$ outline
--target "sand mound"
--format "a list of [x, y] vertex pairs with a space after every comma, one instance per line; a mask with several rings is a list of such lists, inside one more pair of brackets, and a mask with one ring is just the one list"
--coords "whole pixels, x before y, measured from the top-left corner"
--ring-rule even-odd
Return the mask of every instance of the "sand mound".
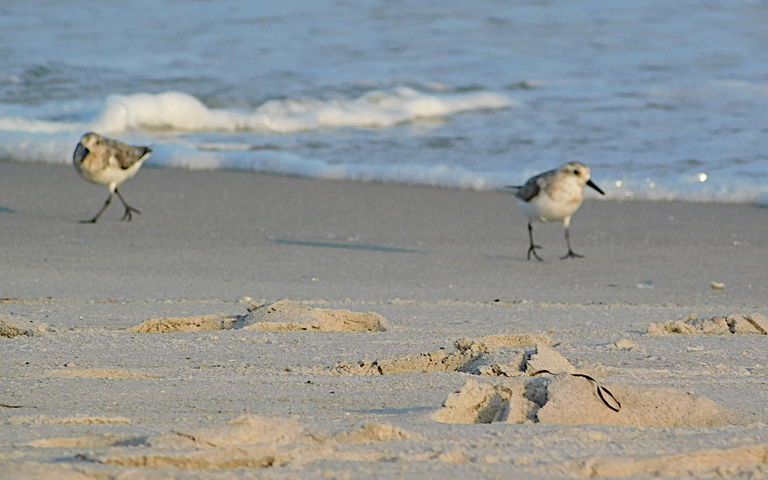
[[665, 388], [636, 388], [613, 385], [604, 386], [583, 376], [564, 373], [559, 374], [517, 378], [497, 383], [480, 383], [473, 379], [468, 380], [460, 391], [449, 395], [442, 408], [433, 414], [433, 419], [443, 423], [489, 423], [494, 422], [517, 423], [530, 422], [554, 425], [584, 425], [589, 424], [656, 427], [699, 426], [716, 426], [738, 423], [732, 414], [707, 398], [693, 396], [675, 389]]
[[79, 437], [61, 437], [40, 439], [28, 442], [26, 446], [38, 448], [95, 448], [113, 446], [117, 444], [130, 443], [133, 439], [130, 437], [124, 437], [108, 434], [97, 434], [89, 432], [84, 435]]
[[262, 444], [225, 448], [173, 453], [158, 451], [148, 451], [144, 453], [127, 452], [111, 455], [109, 454], [95, 457], [83, 456], [86, 460], [107, 465], [126, 467], [147, 467], [151, 468], [170, 467], [189, 469], [227, 469], [250, 468], [264, 468], [284, 466], [290, 463], [297, 465], [308, 463], [321, 459], [324, 455], [329, 453], [329, 449], [309, 446], [292, 447], [281, 447], [277, 445]]
[[704, 397], [699, 397], [671, 388], [637, 388], [614, 385], [606, 386], [622, 406], [619, 412], [612, 411], [598, 398], [594, 384], [582, 378], [566, 375], [559, 375], [552, 378], [546, 386], [547, 393], [546, 402], [537, 412], [539, 423], [566, 425], [600, 424], [609, 425], [662, 427], [695, 426], [715, 426], [732, 424], [735, 420], [732, 415], [719, 405]]
[[262, 417], [246, 414], [223, 425], [186, 432], [172, 432], [148, 438], [143, 446], [137, 445], [132, 448], [118, 448], [99, 455], [80, 455], [81, 459], [100, 464], [134, 467], [160, 467], [220, 469], [253, 468], [264, 468], [288, 465], [299, 466], [320, 460], [339, 459], [350, 461], [379, 461], [388, 457], [386, 452], [362, 452], [347, 448], [350, 444], [417, 439], [421, 437], [391, 425], [374, 423], [350, 432], [344, 432], [325, 438], [308, 434], [295, 419]]
[[536, 345], [535, 351], [531, 352], [525, 359], [524, 370], [529, 375], [534, 375], [538, 372], [548, 372], [553, 374], [558, 373], [575, 373], [576, 369], [568, 360], [552, 348], [545, 345]]
[[[529, 350], [535, 344], [541, 355], [549, 355], [559, 357], [558, 362], [570, 365], [567, 361], [550, 347], [551, 341], [546, 335], [521, 335], [509, 334], [507, 335], [494, 335], [475, 338], [463, 338], [454, 343], [455, 351], [448, 353], [444, 348], [431, 352], [405, 355], [400, 357], [370, 361], [360, 361], [356, 363], [340, 362], [334, 368], [335, 372], [344, 375], [384, 375], [418, 371], [427, 373], [434, 372], [454, 371], [493, 376], [516, 376], [525, 374], [526, 359], [537, 355], [537, 350]], [[550, 362], [551, 371], [562, 371], [558, 366]], [[527, 351], [524, 347], [530, 347]]]
[[311, 308], [289, 300], [284, 299], [274, 303], [249, 309], [249, 314], [239, 320], [234, 327], [249, 330], [265, 330], [285, 332], [285, 331], [298, 330], [329, 332], [381, 332], [386, 331], [387, 322], [380, 314], [373, 312], [362, 313], [345, 310]]
[[623, 350], [639, 352], [643, 350], [637, 342], [624, 338], [609, 346], [610, 349], [617, 350]]
[[[709, 399], [696, 397], [674, 389], [644, 389], [613, 385], [606, 387], [587, 375], [576, 373], [576, 369], [565, 358], [552, 348], [545, 345], [537, 345], [534, 351], [516, 352], [512, 364], [519, 362], [516, 375], [496, 375], [512, 377], [496, 383], [467, 380], [461, 390], [448, 396], [442, 408], [433, 414], [433, 419], [443, 423], [490, 423], [494, 422], [517, 423], [529, 422], [558, 425], [580, 425], [589, 424], [668, 427], [681, 426], [715, 426], [735, 423], [735, 419], [731, 414]], [[489, 364], [480, 362], [483, 358], [482, 354], [470, 363], [469, 373], [481, 373], [485, 368], [489, 375], [499, 371], [498, 363]]]
[[[460, 391], [449, 395], [442, 408], [433, 414], [433, 419], [443, 423], [489, 423], [494, 422], [521, 423], [527, 420], [536, 421], [536, 412], [546, 401], [546, 390], [540, 387], [546, 380], [530, 376], [546, 373], [551, 374], [564, 372], [568, 374], [575, 372], [575, 368], [553, 348], [543, 344], [537, 344], [534, 349], [530, 350], [500, 348], [495, 352], [484, 351], [465, 366], [463, 371], [477, 375], [514, 377], [499, 384], [480, 383], [475, 380], [468, 380]], [[482, 344], [482, 342], [466, 342], [458, 341], [457, 347]]]
[[475, 358], [472, 351], [459, 351], [449, 354], [444, 350], [418, 354], [411, 354], [400, 357], [373, 361], [360, 361], [355, 364], [347, 362], [341, 362], [334, 367], [335, 372], [344, 375], [386, 375], [417, 371], [421, 371], [426, 373], [444, 371], [457, 371]]
[[[519, 382], [500, 384], [480, 383], [473, 379], [466, 381], [460, 391], [449, 395], [442, 408], [433, 414], [432, 419], [442, 423], [468, 424], [479, 423], [491, 423], [497, 421], [504, 421], [510, 423], [521, 423], [528, 418], [528, 412], [535, 411], [535, 405], [525, 398], [525, 383]], [[511, 405], [518, 400], [521, 405]]]
[[380, 441], [407, 440], [418, 440], [422, 438], [420, 435], [412, 433], [388, 424], [382, 424], [374, 422], [352, 432], [342, 432], [333, 438], [340, 443], [362, 443]]
[[569, 476], [575, 473], [580, 476], [592, 478], [599, 477], [619, 478], [634, 477], [701, 478], [764, 478], [768, 472], [768, 445], [761, 444], [723, 449], [711, 449], [679, 454], [644, 458], [610, 457], [597, 457], [575, 462], [571, 462], [558, 469], [560, 474]]
[[228, 447], [242, 445], [265, 444], [283, 444], [298, 441], [305, 436], [302, 426], [295, 419], [262, 417], [253, 415], [244, 415], [233, 420], [224, 425], [190, 431], [176, 431], [149, 438], [148, 442], [151, 446], [161, 448], [184, 449], [206, 447]]
[[653, 322], [648, 329], [648, 335], [655, 336], [663, 336], [671, 334], [714, 334], [718, 335], [741, 334], [768, 334], [768, 318], [758, 313], [744, 314], [733, 314], [726, 317], [698, 318], [694, 315], [689, 316], [681, 320], [664, 322]]
[[172, 317], [149, 318], [138, 325], [126, 329], [127, 332], [138, 333], [162, 333], [202, 331], [221, 330], [227, 328], [238, 319], [221, 315], [204, 315], [206, 316]]
[[4, 315], [0, 313], [0, 337], [10, 338], [20, 336], [28, 336], [30, 337], [46, 333], [52, 330], [52, 329], [49, 325], [31, 320], [28, 320], [18, 316]]
[[485, 351], [497, 351], [505, 347], [529, 347], [535, 345], [540, 345], [551, 346], [551, 339], [546, 335], [514, 334], [496, 334], [494, 335], [488, 335], [476, 338], [464, 338], [456, 341], [455, 346], [459, 349], [466, 349], [474, 346]]
[[180, 317], [149, 318], [140, 324], [125, 330], [134, 333], [164, 333], [206, 331], [231, 329], [260, 330], [283, 332], [299, 330], [329, 332], [386, 332], [387, 321], [379, 314], [374, 312], [362, 313], [339, 309], [324, 309], [307, 307], [299, 303], [284, 299], [272, 304], [250, 307], [247, 315], [241, 316], [212, 315]]

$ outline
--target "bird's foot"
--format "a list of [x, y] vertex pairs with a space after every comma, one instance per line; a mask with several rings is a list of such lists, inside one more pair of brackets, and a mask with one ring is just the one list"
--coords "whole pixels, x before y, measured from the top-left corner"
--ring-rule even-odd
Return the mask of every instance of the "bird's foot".
[[584, 258], [583, 255], [577, 254], [571, 250], [569, 249], [568, 253], [565, 256], [561, 257], [561, 261], [562, 259], [571, 258]]
[[86, 220], [83, 220], [79, 221], [79, 223], [84, 224], [94, 224], [98, 221], [97, 220], [98, 217], [94, 217], [94, 218]]
[[527, 260], [530, 260], [532, 254], [538, 261], [544, 261], [537, 255], [536, 250], [538, 248], [540, 249], [544, 247], [542, 247], [537, 245], [531, 244], [528, 251], [527, 256]]
[[131, 221], [132, 219], [132, 212], [135, 212], [136, 214], [140, 214], [140, 211], [132, 207], [126, 205], [125, 208], [125, 212], [121, 220], [122, 221], [126, 220]]

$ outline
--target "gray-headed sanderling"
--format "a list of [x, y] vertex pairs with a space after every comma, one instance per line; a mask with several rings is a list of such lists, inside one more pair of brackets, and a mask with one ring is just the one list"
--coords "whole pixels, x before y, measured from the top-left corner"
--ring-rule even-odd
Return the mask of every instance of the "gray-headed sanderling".
[[528, 179], [524, 185], [506, 187], [514, 190], [520, 207], [528, 219], [528, 227], [530, 243], [527, 256], [528, 261], [533, 256], [540, 261], [542, 260], [536, 253], [536, 248], [543, 248], [534, 244], [532, 223], [537, 220], [544, 222], [551, 221], [562, 221], [564, 225], [566, 242], [568, 247], [568, 253], [561, 259], [583, 257], [573, 252], [570, 242], [569, 227], [571, 217], [579, 208], [583, 200], [585, 186], [589, 186], [604, 195], [603, 191], [592, 181], [589, 167], [579, 162], [570, 162], [556, 169], [548, 171]]
[[109, 186], [110, 193], [103, 207], [92, 219], [83, 221], [80, 223], [95, 223], [111, 202], [113, 193], [117, 194], [125, 208], [125, 212], [121, 220], [132, 220], [132, 212], [140, 213], [138, 210], [128, 205], [117, 188], [122, 183], [136, 175], [143, 162], [151, 155], [152, 150], [145, 146], [132, 146], [91, 132], [85, 134], [81, 139], [74, 152], [73, 159], [74, 166], [83, 179], [92, 183]]

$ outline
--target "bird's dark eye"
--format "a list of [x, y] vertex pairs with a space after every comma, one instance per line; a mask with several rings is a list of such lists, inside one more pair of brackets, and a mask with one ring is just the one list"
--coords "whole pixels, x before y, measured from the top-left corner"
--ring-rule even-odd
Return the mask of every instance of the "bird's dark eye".
[[579, 174], [579, 170], [574, 170], [573, 173], [578, 176]]

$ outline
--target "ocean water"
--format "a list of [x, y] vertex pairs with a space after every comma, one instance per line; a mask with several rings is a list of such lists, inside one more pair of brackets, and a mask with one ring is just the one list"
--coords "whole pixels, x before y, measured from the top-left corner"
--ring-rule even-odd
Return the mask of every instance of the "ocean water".
[[609, 198], [768, 203], [768, 0], [539, 0], [517, 1], [300, 0], [294, 1], [192, 0], [53, 1], [3, 0], [0, 15], [0, 161], [69, 163], [80, 135], [92, 130], [132, 143], [151, 145], [155, 152], [145, 165], [170, 168], [258, 171], [332, 179], [409, 183], [475, 189], [498, 189], [574, 159], [587, 163]]

